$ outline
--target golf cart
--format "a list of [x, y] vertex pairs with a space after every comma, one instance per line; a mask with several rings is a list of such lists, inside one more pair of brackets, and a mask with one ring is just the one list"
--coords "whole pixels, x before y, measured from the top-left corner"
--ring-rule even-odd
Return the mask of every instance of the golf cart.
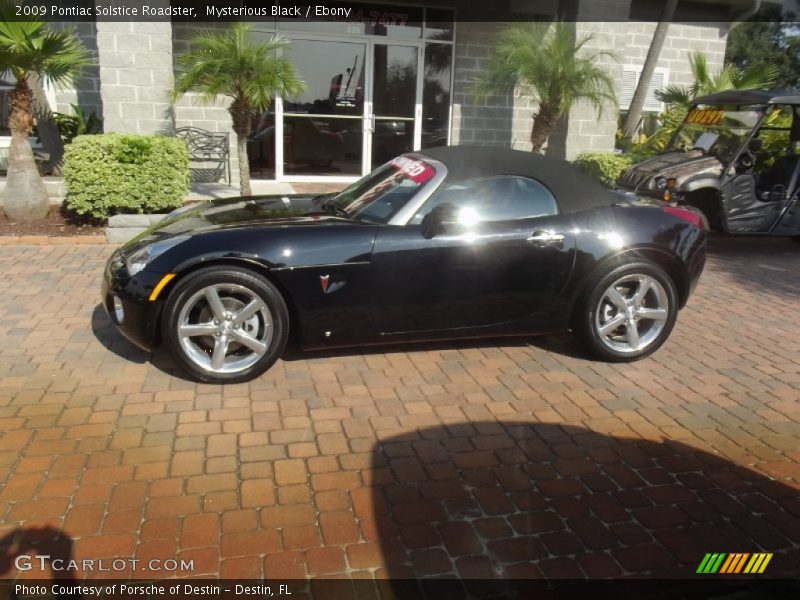
[[629, 167], [620, 177], [617, 187], [637, 194], [693, 206], [705, 212], [712, 228], [727, 233], [778, 236], [790, 236], [800, 243], [800, 181], [800, 148], [800, 93], [742, 90], [721, 92], [696, 99], [691, 104], [687, 115], [660, 155]]

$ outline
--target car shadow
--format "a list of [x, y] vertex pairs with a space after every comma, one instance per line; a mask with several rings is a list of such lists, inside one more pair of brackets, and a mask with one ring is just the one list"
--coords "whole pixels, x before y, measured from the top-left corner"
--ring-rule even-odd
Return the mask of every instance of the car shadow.
[[671, 440], [655, 441], [603, 435], [577, 426], [519, 421], [477, 421], [424, 428], [394, 436], [381, 437], [372, 448], [370, 487], [354, 501], [354, 510], [363, 519], [369, 512], [381, 551], [384, 574], [397, 597], [528, 597], [521, 590], [550, 581], [573, 581], [602, 578], [669, 579], [691, 585], [705, 582], [753, 586], [752, 575], [696, 575], [697, 569], [707, 553], [775, 553], [761, 578], [788, 578], [800, 575], [800, 496], [798, 490], [708, 452]]
[[716, 234], [710, 237], [707, 255], [714, 260], [714, 265], [722, 269], [736, 281], [750, 291], [779, 296], [789, 300], [796, 300], [800, 293], [800, 280], [797, 276], [800, 265], [800, 244], [787, 238], [744, 236], [725, 236]]
[[302, 350], [295, 344], [289, 344], [281, 357], [282, 360], [289, 362], [310, 359], [356, 356], [369, 356], [386, 354], [493, 348], [516, 348], [533, 347], [575, 358], [590, 359], [589, 355], [573, 335], [565, 333], [539, 336], [514, 336], [494, 338], [474, 338], [468, 339], [369, 345], [339, 348], [308, 350]]
[[102, 304], [97, 304], [94, 309], [91, 316], [91, 325], [92, 331], [96, 339], [107, 349], [120, 357], [138, 364], [142, 364], [150, 360], [150, 354], [129, 341], [118, 331], [107, 314]]
[[[296, 343], [290, 341], [281, 357], [283, 361], [291, 362], [313, 359], [356, 356], [369, 356], [385, 354], [489, 348], [517, 348], [532, 347], [574, 358], [590, 360], [591, 358], [574, 335], [565, 333], [538, 336], [487, 338], [373, 345], [305, 351], [300, 349]], [[98, 303], [92, 312], [91, 325], [94, 336], [105, 348], [122, 358], [138, 364], [150, 363], [164, 373], [188, 382], [193, 382], [174, 361], [166, 350], [157, 347], [151, 354], [126, 339], [114, 326], [102, 305]]]

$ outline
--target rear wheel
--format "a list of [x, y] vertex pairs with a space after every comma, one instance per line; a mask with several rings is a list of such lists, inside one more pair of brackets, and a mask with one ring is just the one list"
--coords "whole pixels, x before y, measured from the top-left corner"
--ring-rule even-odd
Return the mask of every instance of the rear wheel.
[[668, 275], [659, 267], [651, 263], [641, 262], [610, 269], [596, 279], [582, 301], [576, 318], [576, 332], [592, 352], [601, 359], [616, 362], [626, 362], [641, 359], [653, 353], [666, 341], [674, 326], [678, 312], [677, 295], [674, 284]]
[[168, 298], [163, 321], [163, 336], [168, 350], [179, 365], [200, 381], [215, 383], [235, 383], [253, 379], [271, 367], [284, 350], [288, 336], [288, 312], [280, 292], [267, 280], [245, 269], [225, 267], [211, 267], [196, 272], [179, 282]]

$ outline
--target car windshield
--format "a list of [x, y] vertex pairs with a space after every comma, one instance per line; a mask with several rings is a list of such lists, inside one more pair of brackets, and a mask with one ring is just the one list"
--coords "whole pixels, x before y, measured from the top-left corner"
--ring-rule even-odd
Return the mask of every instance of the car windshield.
[[666, 151], [680, 150], [685, 151], [696, 149], [715, 156], [725, 163], [732, 160], [748, 135], [757, 124], [763, 114], [763, 107], [740, 108], [735, 111], [722, 106], [703, 106], [692, 107]]
[[421, 160], [405, 156], [400, 156], [388, 162], [323, 203], [323, 207], [331, 209], [351, 219], [370, 221], [385, 224], [418, 192], [430, 182], [435, 173], [434, 167]]

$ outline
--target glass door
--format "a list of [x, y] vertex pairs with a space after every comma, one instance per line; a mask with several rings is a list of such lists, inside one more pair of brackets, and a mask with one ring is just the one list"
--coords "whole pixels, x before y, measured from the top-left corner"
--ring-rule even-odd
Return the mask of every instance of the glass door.
[[285, 100], [281, 131], [275, 134], [282, 139], [282, 175], [292, 177], [357, 177], [362, 175], [364, 164], [363, 124], [365, 115], [365, 64], [368, 43], [331, 40], [294, 39], [283, 55], [294, 64], [307, 84], [301, 96]]
[[367, 172], [396, 156], [420, 147], [421, 94], [420, 75], [420, 47], [413, 45], [391, 44], [373, 41], [372, 45], [369, 85], [371, 100], [368, 106], [367, 131], [365, 138], [365, 168]]

